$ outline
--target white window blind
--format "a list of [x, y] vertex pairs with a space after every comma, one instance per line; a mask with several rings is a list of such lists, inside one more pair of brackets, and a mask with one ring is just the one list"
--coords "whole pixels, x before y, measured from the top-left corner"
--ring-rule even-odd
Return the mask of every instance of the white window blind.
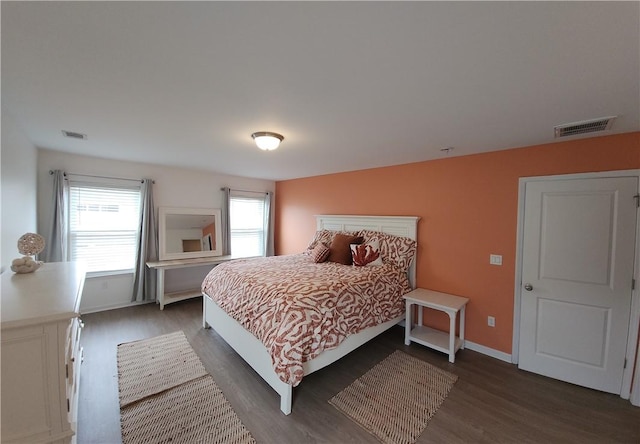
[[133, 270], [135, 265], [136, 245], [140, 216], [140, 187], [123, 187], [108, 185], [85, 184], [69, 181], [69, 239], [71, 260], [85, 262], [88, 272], [107, 272]]
[[265, 199], [263, 196], [257, 197], [235, 196], [230, 196], [230, 223], [231, 245], [231, 255], [240, 257], [261, 256], [265, 254], [264, 248], [265, 244]]

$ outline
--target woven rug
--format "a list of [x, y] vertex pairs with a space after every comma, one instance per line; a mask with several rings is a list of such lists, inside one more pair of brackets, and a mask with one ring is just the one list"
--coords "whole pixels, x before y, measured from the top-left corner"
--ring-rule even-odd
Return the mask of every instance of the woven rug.
[[329, 401], [334, 406], [384, 443], [393, 444], [409, 444], [414, 443], [447, 396], [456, 380], [457, 376], [411, 356], [401, 351], [395, 351]]
[[244, 426], [189, 344], [182, 331], [149, 339], [118, 345], [118, 375], [120, 398], [121, 428], [123, 444], [180, 443], [202, 443], [235, 444], [256, 443], [250, 433]]
[[124, 407], [145, 397], [150, 396], [207, 374], [207, 372], [182, 331], [172, 333], [152, 338], [118, 345], [117, 357], [118, 367], [120, 407]]

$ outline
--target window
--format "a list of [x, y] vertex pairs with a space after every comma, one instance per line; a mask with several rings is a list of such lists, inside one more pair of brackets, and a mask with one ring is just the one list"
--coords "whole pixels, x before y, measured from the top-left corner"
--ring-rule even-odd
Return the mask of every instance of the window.
[[71, 260], [85, 262], [88, 272], [132, 271], [135, 266], [136, 247], [140, 218], [140, 187], [127, 185], [123, 186], [74, 182], [69, 180], [69, 251]]
[[258, 197], [253, 197], [243, 194], [237, 194], [230, 197], [229, 207], [231, 243], [231, 255], [240, 257], [261, 256], [265, 255], [266, 230], [268, 229], [268, 217], [264, 194]]

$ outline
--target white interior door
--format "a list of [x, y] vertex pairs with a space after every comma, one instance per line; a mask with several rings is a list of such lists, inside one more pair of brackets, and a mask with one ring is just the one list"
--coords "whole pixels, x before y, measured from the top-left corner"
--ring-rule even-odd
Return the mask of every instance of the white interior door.
[[609, 178], [553, 180], [527, 183], [525, 193], [519, 356], [519, 368], [580, 385], [612, 393], [620, 393], [623, 373], [630, 316], [637, 208], [634, 196], [638, 191], [638, 178], [628, 177]]

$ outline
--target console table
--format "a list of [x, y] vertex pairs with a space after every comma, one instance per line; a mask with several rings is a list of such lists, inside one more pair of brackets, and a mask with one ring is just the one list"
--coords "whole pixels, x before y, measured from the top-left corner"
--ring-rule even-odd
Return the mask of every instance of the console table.
[[215, 266], [221, 263], [236, 259], [232, 256], [215, 256], [217, 257], [195, 258], [168, 260], [147, 262], [146, 265], [150, 268], [157, 269], [157, 276], [156, 295], [157, 301], [160, 305], [160, 309], [163, 310], [165, 305], [175, 302], [192, 298], [202, 296], [201, 288], [172, 292], [165, 292], [165, 271], [171, 269], [176, 269], [194, 267], [206, 265], [210, 265]]
[[[450, 363], [454, 363], [456, 350], [464, 348], [465, 307], [469, 300], [468, 298], [418, 288], [404, 295], [406, 310], [405, 345], [409, 345], [411, 341], [415, 342], [448, 354]], [[448, 333], [443, 332], [423, 325], [423, 313], [422, 306], [448, 313], [450, 320], [450, 327]], [[412, 321], [412, 305], [418, 305], [418, 324], [413, 328]], [[455, 336], [456, 316], [460, 312], [460, 322], [459, 337]]]
[[82, 353], [80, 338], [82, 323], [79, 318], [79, 309], [85, 277], [85, 268], [76, 262], [44, 263], [36, 272], [25, 274], [15, 274], [8, 270], [2, 273], [1, 332], [2, 377], [1, 382], [1, 426], [3, 443], [74, 443], [77, 422], [79, 378]]

